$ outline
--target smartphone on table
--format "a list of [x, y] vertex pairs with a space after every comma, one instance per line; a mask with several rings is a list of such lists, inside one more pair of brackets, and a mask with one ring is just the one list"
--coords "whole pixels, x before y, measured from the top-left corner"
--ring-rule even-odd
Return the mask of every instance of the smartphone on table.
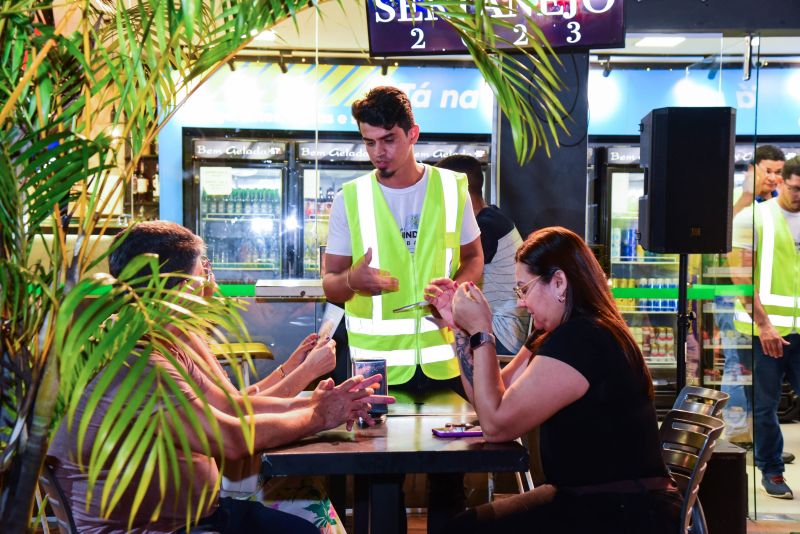
[[481, 428], [470, 423], [448, 423], [443, 427], [433, 428], [432, 432], [435, 436], [445, 438], [468, 437], [478, 437], [483, 435]]

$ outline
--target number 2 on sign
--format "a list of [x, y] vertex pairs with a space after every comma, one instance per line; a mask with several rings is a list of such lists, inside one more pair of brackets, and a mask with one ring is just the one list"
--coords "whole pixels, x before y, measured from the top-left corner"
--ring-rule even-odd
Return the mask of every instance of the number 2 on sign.
[[580, 32], [581, 27], [579, 22], [574, 21], [567, 23], [567, 27], [571, 34], [566, 38], [566, 42], [571, 44], [579, 42], [582, 36]]
[[513, 31], [520, 34], [518, 38], [514, 42], [513, 44], [519, 46], [523, 46], [528, 44], [527, 28], [522, 24], [516, 24]]
[[413, 28], [410, 32], [412, 37], [416, 38], [416, 42], [411, 46], [412, 49], [416, 49], [425, 48], [426, 44], [424, 38], [424, 33], [422, 29], [418, 28]]

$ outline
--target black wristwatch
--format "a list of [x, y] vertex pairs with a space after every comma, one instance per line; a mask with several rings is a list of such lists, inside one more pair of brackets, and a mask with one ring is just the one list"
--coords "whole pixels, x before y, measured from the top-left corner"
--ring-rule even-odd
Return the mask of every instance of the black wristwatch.
[[471, 349], [474, 350], [488, 343], [495, 345], [496, 341], [495, 337], [492, 333], [486, 332], [478, 332], [470, 336], [469, 340]]

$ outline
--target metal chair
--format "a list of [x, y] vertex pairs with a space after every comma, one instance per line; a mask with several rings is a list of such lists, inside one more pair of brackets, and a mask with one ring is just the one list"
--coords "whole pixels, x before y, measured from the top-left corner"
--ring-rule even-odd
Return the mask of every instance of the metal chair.
[[[724, 392], [718, 390], [696, 386], [685, 386], [678, 395], [673, 405], [673, 409], [682, 410], [706, 415], [714, 417], [721, 417], [722, 410], [731, 396]], [[701, 502], [698, 497], [692, 509], [692, 523], [699, 525], [706, 525], [704, 511]], [[704, 527], [698, 527], [698, 532], [705, 532]]]
[[244, 359], [244, 354], [249, 354], [251, 359], [274, 359], [274, 355], [266, 344], [252, 342], [250, 343], [213, 343], [209, 344], [211, 351], [219, 359], [227, 355], [237, 359], [240, 363], [244, 381], [246, 387], [250, 385], [250, 371], [249, 366]]
[[717, 390], [695, 386], [685, 386], [678, 395], [673, 405], [673, 409], [694, 412], [714, 417], [718, 417], [729, 399], [729, 394]]
[[40, 488], [43, 488], [47, 496], [47, 501], [57, 520], [58, 527], [61, 534], [77, 534], [78, 532], [72, 514], [68, 499], [55, 476], [54, 462], [58, 462], [54, 457], [48, 456], [45, 460], [39, 479]]
[[660, 428], [660, 435], [662, 456], [673, 478], [684, 496], [684, 501], [681, 508], [681, 534], [704, 534], [708, 531], [704, 515], [697, 499], [698, 491], [714, 446], [724, 427], [724, 422], [720, 419], [699, 413], [680, 410], [671, 410], [666, 416]]

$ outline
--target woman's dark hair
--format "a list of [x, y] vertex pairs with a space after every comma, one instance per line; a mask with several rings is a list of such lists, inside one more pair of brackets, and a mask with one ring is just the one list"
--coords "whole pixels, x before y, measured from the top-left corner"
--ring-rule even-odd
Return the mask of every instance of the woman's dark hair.
[[359, 123], [364, 123], [389, 130], [398, 125], [407, 134], [409, 130], [414, 124], [414, 117], [410, 102], [406, 94], [398, 88], [389, 86], [379, 86], [370, 90], [364, 98], [353, 102], [351, 109], [352, 116]]
[[[516, 261], [525, 265], [528, 272], [535, 276], [541, 276], [544, 283], [548, 283], [559, 269], [563, 272], [568, 280], [564, 321], [576, 314], [592, 318], [596, 324], [610, 332], [623, 350], [632, 369], [641, 376], [647, 388], [649, 397], [654, 398], [652, 379], [640, 349], [619, 312], [608, 286], [605, 274], [589, 248], [577, 234], [563, 227], [549, 227], [534, 232], [528, 236], [516, 253]], [[534, 354], [546, 337], [546, 334], [535, 337], [530, 347]]]
[[[159, 258], [160, 273], [178, 273], [191, 274], [199, 257], [205, 253], [205, 246], [202, 239], [184, 227], [172, 222], [164, 221], [149, 221], [138, 223], [127, 231], [117, 235], [111, 245], [114, 249], [109, 257], [109, 271], [112, 276], [118, 277], [127, 264], [137, 256], [148, 253], [156, 254]], [[175, 276], [167, 281], [166, 288], [172, 288], [183, 280]], [[137, 273], [136, 277], [145, 276], [150, 273], [150, 268], [144, 268]]]

